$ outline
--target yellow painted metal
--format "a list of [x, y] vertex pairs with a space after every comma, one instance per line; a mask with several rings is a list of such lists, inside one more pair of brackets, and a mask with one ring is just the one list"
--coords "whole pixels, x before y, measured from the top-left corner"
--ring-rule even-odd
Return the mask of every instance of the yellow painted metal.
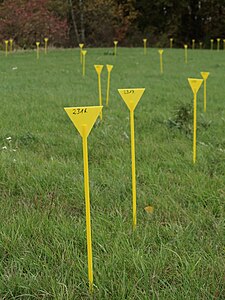
[[193, 162], [195, 165], [196, 159], [196, 152], [197, 130], [197, 93], [203, 81], [203, 79], [188, 78], [188, 81], [191, 87], [194, 97], [194, 101], [193, 106], [194, 104], [193, 111]]
[[36, 49], [37, 55], [37, 59], [39, 59], [39, 54], [40, 50], [39, 45], [40, 47], [40, 42], [36, 42], [37, 51]]
[[8, 54], [8, 45], [9, 41], [7, 40], [5, 40], [5, 55], [7, 58]]
[[45, 54], [47, 54], [48, 44], [48, 38], [44, 38], [45, 48]]
[[82, 52], [84, 45], [85, 44], [81, 43], [79, 44], [80, 50], [80, 62], [82, 65]]
[[13, 39], [11, 38], [9, 39], [10, 45], [10, 52], [14, 51], [13, 50]]
[[170, 38], [170, 47], [172, 50], [173, 46], [173, 38]]
[[195, 39], [192, 39], [192, 49], [195, 49]]
[[204, 43], [200, 42], [199, 43], [199, 48], [202, 49], [202, 44]]
[[210, 39], [211, 49], [212, 51], [213, 49], [213, 47], [214, 39]]
[[[101, 82], [101, 73], [104, 66], [102, 65], [94, 65], [96, 71], [98, 76], [98, 85], [99, 101], [99, 105], [102, 106], [102, 97]], [[100, 118], [102, 121], [102, 111], [100, 114]]]
[[87, 52], [87, 50], [82, 50], [82, 73], [83, 77], [85, 77], [86, 63], [86, 59], [85, 59]]
[[108, 107], [109, 101], [110, 85], [110, 78], [111, 72], [113, 68], [113, 65], [106, 65], [107, 71], [108, 71], [107, 86], [106, 102], [106, 106]]
[[185, 54], [185, 62], [187, 65], [188, 60], [187, 55], [187, 51], [188, 45], [185, 44], [184, 46]]
[[92, 245], [91, 224], [90, 201], [89, 181], [88, 160], [88, 146], [87, 139], [90, 132], [94, 124], [102, 109], [102, 107], [98, 106], [92, 106], [90, 107], [70, 107], [64, 108], [69, 117], [79, 132], [82, 137], [83, 147], [83, 155], [84, 177], [84, 189], [85, 195], [86, 217], [86, 229], [87, 247], [88, 269], [89, 290], [91, 294], [93, 291], [93, 278]]
[[220, 40], [222, 39], [218, 38], [217, 39], [217, 51], [221, 50], [220, 49]]
[[114, 54], [116, 57], [117, 53], [117, 49], [118, 41], [114, 41]]
[[134, 120], [134, 111], [143, 94], [145, 90], [145, 88], [136, 88], [132, 89], [118, 89], [118, 91], [122, 98], [126, 104], [130, 111], [130, 121], [131, 141], [131, 151], [132, 171], [132, 198], [133, 218], [133, 230], [135, 230], [137, 222], [136, 209], [136, 179], [135, 148], [135, 141]]
[[204, 112], [206, 112], [207, 96], [207, 82], [206, 82], [208, 77], [210, 73], [208, 72], [201, 72], [201, 75], [204, 81]]
[[158, 51], [160, 55], [160, 72], [162, 75], [163, 71], [163, 59], [162, 55], [163, 53], [163, 49], [162, 49], [158, 50]]
[[144, 47], [144, 55], [146, 55], [147, 51], [147, 39], [145, 39], [147, 38], [143, 39]]

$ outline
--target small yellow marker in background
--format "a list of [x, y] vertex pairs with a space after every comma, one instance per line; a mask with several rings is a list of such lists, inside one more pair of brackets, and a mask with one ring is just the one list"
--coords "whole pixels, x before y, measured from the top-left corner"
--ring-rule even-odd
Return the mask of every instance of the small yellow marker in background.
[[117, 49], [118, 41], [114, 41], [114, 54], [116, 57], [117, 53]]
[[163, 52], [163, 49], [159, 49], [161, 50], [158, 50], [158, 52], [160, 55], [160, 73], [163, 74], [163, 60], [162, 56]]
[[82, 65], [82, 50], [84, 46], [83, 42], [82, 44], [79, 44], [80, 50], [80, 62]]
[[7, 40], [5, 40], [5, 55], [7, 58], [8, 54], [8, 45], [9, 41]]
[[203, 81], [203, 79], [188, 78], [188, 80], [194, 95], [194, 100], [193, 117], [193, 162], [195, 165], [196, 159], [196, 142], [197, 124], [197, 93]]
[[170, 47], [172, 50], [173, 46], [173, 38], [170, 38]]
[[145, 90], [145, 88], [135, 88], [133, 89], [118, 89], [118, 91], [130, 111], [130, 121], [131, 141], [131, 151], [132, 171], [132, 188], [133, 208], [133, 230], [135, 230], [137, 222], [136, 209], [136, 173], [135, 168], [136, 170], [135, 161], [135, 145], [134, 124], [134, 111]]
[[202, 44], [204, 43], [200, 42], [199, 43], [199, 48], [202, 49]]
[[39, 55], [40, 47], [39, 49], [40, 43], [41, 42], [36, 42], [36, 44], [37, 50], [36, 48], [37, 55], [37, 59], [39, 59]]
[[213, 47], [214, 39], [210, 39], [211, 46], [211, 50], [213, 50]]
[[106, 65], [108, 73], [107, 84], [107, 88], [106, 101], [106, 105], [108, 108], [109, 100], [110, 85], [110, 78], [111, 72], [113, 68], [113, 65]]
[[88, 268], [89, 290], [91, 294], [93, 291], [93, 274], [92, 251], [91, 225], [90, 202], [89, 182], [88, 161], [88, 146], [87, 139], [90, 132], [97, 118], [102, 110], [102, 107], [98, 106], [92, 106], [88, 107], [70, 107], [64, 108], [69, 117], [79, 132], [82, 138], [83, 146], [83, 155], [84, 177], [84, 189], [85, 193], [86, 215], [86, 224], [87, 246]]
[[85, 57], [87, 53], [87, 50], [82, 50], [82, 73], [83, 77], [85, 77], [86, 63]]
[[186, 65], [188, 60], [187, 59], [187, 51], [188, 45], [186, 44], [184, 45], [185, 53], [185, 61]]
[[217, 38], [217, 51], [221, 50], [220, 49], [220, 38]]
[[147, 39], [145, 39], [147, 38], [143, 39], [144, 47], [144, 55], [146, 55], [147, 51], [147, 46], [146, 48], [147, 43]]
[[48, 44], [48, 38], [44, 38], [45, 48], [45, 54], [47, 54]]
[[195, 49], [195, 39], [192, 39], [192, 49]]
[[[99, 101], [99, 106], [102, 106], [102, 98], [101, 83], [101, 73], [104, 66], [102, 65], [94, 65], [96, 71], [98, 76], [98, 85]], [[102, 121], [102, 110], [100, 114], [100, 118]]]
[[223, 50], [225, 50], [225, 39], [223, 39]]
[[10, 45], [10, 51], [12, 54], [13, 48], [13, 39], [11, 38], [9, 39]]
[[206, 101], [207, 95], [206, 82], [208, 77], [210, 73], [208, 72], [201, 72], [201, 75], [204, 81], [204, 112], [206, 112]]

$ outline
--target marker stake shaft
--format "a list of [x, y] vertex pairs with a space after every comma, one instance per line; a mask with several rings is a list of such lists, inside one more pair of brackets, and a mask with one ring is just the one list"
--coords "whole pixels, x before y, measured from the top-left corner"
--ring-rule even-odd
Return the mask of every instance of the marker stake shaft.
[[162, 54], [160, 54], [160, 69], [161, 75], [163, 72], [163, 67]]
[[[85, 133], [82, 140], [83, 142], [83, 151], [84, 171], [84, 186], [85, 194], [86, 214], [86, 225], [87, 245], [88, 266], [89, 290], [91, 294], [93, 291], [93, 273], [92, 252], [92, 246], [91, 229], [91, 225], [90, 204], [89, 183], [88, 161], [88, 153], [87, 140], [87, 136]], [[83, 126], [84, 133], [86, 130], [86, 126]]]
[[196, 161], [196, 139], [197, 127], [196, 122], [197, 124], [197, 93], [194, 93], [194, 110], [193, 127], [193, 161], [194, 165]]
[[83, 68], [82, 67], [83, 71], [83, 78], [85, 75], [85, 55], [81, 55], [83, 56], [82, 59], [82, 66]]
[[107, 94], [106, 101], [106, 105], [108, 108], [109, 99], [110, 85], [110, 72], [108, 72], [107, 87]]
[[[101, 76], [102, 75], [98, 74], [98, 82], [99, 96], [99, 106], [102, 106], [102, 101], [101, 86]], [[100, 118], [102, 121], [102, 110], [100, 113]]]
[[204, 112], [206, 112], [206, 95], [207, 97], [206, 92], [206, 80], [204, 80]]
[[131, 109], [130, 112], [130, 122], [131, 140], [131, 152], [132, 170], [132, 185], [133, 203], [133, 230], [135, 230], [137, 222], [136, 211], [136, 176], [135, 157], [135, 144], [134, 125], [134, 110]]

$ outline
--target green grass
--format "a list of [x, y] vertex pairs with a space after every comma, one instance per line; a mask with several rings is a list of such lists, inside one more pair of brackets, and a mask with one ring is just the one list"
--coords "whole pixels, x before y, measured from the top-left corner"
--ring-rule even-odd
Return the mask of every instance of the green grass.
[[[93, 64], [112, 64], [110, 106], [103, 109], [103, 122], [97, 122], [88, 138], [93, 246], [94, 290], [93, 299], [133, 299], [137, 300], [158, 299], [225, 299], [224, 275], [224, 250], [225, 158], [225, 122], [224, 93], [225, 51], [196, 50], [188, 52], [188, 64], [184, 65], [184, 50], [164, 50], [164, 75], [159, 74], [159, 55], [157, 49], [148, 49], [147, 55], [143, 56], [143, 49], [118, 48], [118, 57], [106, 55], [107, 49], [88, 49], [86, 77], [82, 78], [78, 50], [53, 50], [45, 57], [43, 53], [37, 62], [34, 52], [18, 52], [5, 58], [1, 52], [0, 83], [1, 88], [0, 167], [0, 299], [90, 299], [88, 289], [82, 147], [81, 138], [62, 108], [69, 106], [98, 105], [97, 76]], [[145, 86], [146, 90], [135, 111], [136, 162], [137, 180], [137, 229], [132, 233], [132, 204], [129, 111], [117, 91], [118, 88], [132, 88]], [[209, 71], [207, 113], [203, 113], [203, 87], [198, 94], [197, 164], [192, 165], [192, 114], [190, 113], [182, 128], [178, 129], [176, 115], [181, 108], [191, 109], [193, 96], [187, 78], [192, 77], [200, 78], [200, 71]], [[107, 71], [104, 67], [102, 74], [103, 99], [105, 104]], [[149, 204], [155, 208], [153, 214], [147, 214], [144, 209]], [[5, 139], [10, 136], [11, 142]]]

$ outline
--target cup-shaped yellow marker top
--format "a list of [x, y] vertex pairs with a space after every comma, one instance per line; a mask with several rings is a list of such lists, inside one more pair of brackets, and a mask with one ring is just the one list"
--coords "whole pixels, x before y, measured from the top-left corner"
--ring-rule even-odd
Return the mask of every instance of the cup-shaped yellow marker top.
[[106, 65], [107, 70], [108, 72], [107, 87], [106, 102], [106, 106], [108, 106], [109, 100], [110, 85], [110, 74], [113, 68], [113, 65]]
[[188, 78], [188, 81], [190, 85], [193, 92], [194, 98], [193, 119], [193, 163], [197, 162], [196, 161], [196, 142], [197, 124], [197, 93], [203, 81], [202, 79]]
[[204, 112], [206, 112], [206, 103], [207, 101], [206, 96], [207, 98], [206, 86], [206, 84], [207, 86], [206, 81], [210, 73], [208, 72], [201, 72], [201, 75], [204, 81]]

